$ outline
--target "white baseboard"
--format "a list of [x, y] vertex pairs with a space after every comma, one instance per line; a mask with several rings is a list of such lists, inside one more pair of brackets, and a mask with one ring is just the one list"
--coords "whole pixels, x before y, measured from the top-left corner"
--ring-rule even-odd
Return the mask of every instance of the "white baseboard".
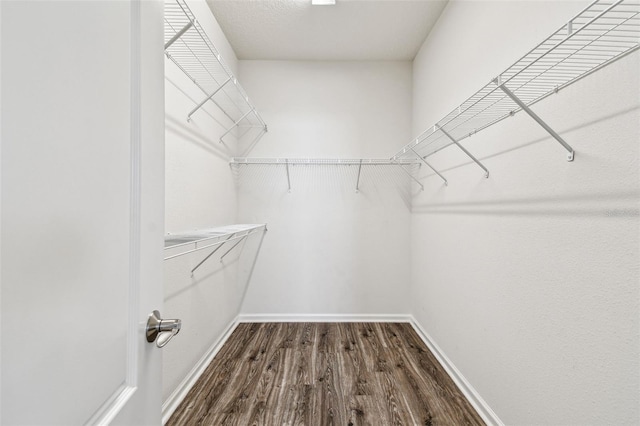
[[447, 356], [417, 321], [412, 315], [410, 322], [414, 329], [448, 374], [457, 386], [477, 412], [488, 425], [504, 426], [504, 424], [486, 402], [466, 379]]
[[238, 319], [240, 323], [250, 323], [254, 322], [258, 323], [267, 322], [412, 322], [412, 317], [407, 314], [241, 314]]
[[162, 425], [166, 424], [170, 417], [204, 371], [235, 329], [239, 323], [238, 317], [235, 317], [228, 325], [223, 334], [214, 342], [188, 374], [162, 405]]

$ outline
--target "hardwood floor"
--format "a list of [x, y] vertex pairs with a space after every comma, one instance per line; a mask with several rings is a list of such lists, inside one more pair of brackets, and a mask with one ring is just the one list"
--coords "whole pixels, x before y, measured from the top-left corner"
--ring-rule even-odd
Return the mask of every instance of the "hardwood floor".
[[244, 323], [239, 325], [169, 420], [168, 425], [438, 425], [484, 425], [482, 421], [408, 323]]

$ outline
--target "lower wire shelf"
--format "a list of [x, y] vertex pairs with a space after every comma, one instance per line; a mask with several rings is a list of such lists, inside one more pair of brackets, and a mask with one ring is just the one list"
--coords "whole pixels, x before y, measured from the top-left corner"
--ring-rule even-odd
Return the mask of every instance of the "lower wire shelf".
[[212, 252], [208, 255], [191, 270], [191, 275], [196, 270], [215, 253], [228, 243], [232, 244], [225, 253], [220, 256], [220, 262], [231, 251], [248, 237], [254, 234], [267, 231], [267, 224], [237, 224], [232, 225], [196, 230], [188, 232], [165, 235], [165, 255], [164, 260], [169, 260], [181, 256], [210, 248], [213, 248]]

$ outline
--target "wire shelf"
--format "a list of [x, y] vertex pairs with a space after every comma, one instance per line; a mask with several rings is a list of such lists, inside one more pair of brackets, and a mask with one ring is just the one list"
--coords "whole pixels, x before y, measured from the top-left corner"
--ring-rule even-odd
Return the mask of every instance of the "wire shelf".
[[[424, 187], [413, 175], [414, 165], [421, 166], [421, 162], [416, 159], [348, 159], [326, 158], [257, 158], [235, 157], [231, 159], [230, 165], [238, 167], [248, 165], [258, 165], [283, 166], [286, 170], [286, 176], [289, 193], [292, 189], [290, 171], [290, 167], [297, 166], [307, 167], [312, 166], [317, 167], [354, 166], [357, 170], [357, 179], [355, 185], [355, 191], [359, 193], [360, 185], [360, 179], [363, 166], [384, 166], [399, 167], [406, 175], [420, 186], [424, 191]], [[407, 168], [402, 166], [410, 166]]]
[[[426, 130], [396, 154], [393, 159], [421, 156], [425, 158], [478, 132], [524, 109], [527, 113], [535, 115], [527, 108], [548, 96], [636, 50], [640, 47], [640, 2], [620, 0], [598, 0], [587, 7], [565, 25], [529, 52], [434, 125]], [[573, 151], [556, 134], [552, 133], [570, 151], [569, 160], [573, 160]], [[520, 100], [524, 107], [513, 98]], [[540, 123], [539, 117], [533, 117]]]
[[180, 256], [209, 248], [215, 247], [230, 242], [243, 239], [252, 234], [266, 229], [266, 224], [239, 224], [233, 225], [211, 228], [197, 230], [189, 232], [174, 234], [167, 234], [165, 237], [165, 256], [164, 260], [168, 260]]
[[235, 127], [241, 128], [241, 134], [252, 128], [260, 129], [260, 137], [267, 131], [267, 126], [250, 101], [246, 93], [200, 25], [184, 0], [166, 0], [164, 8], [164, 30], [165, 54], [172, 62], [186, 74], [203, 93], [202, 102], [188, 114], [188, 120], [203, 105], [209, 101], [214, 102], [224, 113], [232, 123], [224, 137]]
[[230, 165], [243, 165], [303, 165], [316, 166], [320, 165], [347, 166], [358, 165], [367, 166], [388, 166], [409, 165], [418, 164], [418, 160], [408, 159], [400, 159], [396, 160], [382, 159], [348, 159], [314, 158], [259, 158], [235, 157], [231, 159]]

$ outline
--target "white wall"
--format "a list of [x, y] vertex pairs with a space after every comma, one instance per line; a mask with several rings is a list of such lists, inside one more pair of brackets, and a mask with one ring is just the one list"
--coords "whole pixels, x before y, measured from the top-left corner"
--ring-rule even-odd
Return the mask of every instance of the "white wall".
[[[166, 232], [175, 233], [237, 223], [237, 204], [234, 180], [228, 164], [229, 158], [237, 152], [232, 134], [224, 138], [229, 143], [219, 144], [219, 138], [230, 123], [217, 106], [210, 102], [192, 116], [191, 122], [186, 121], [187, 114], [204, 98], [203, 93], [168, 58], [165, 62], [166, 116]], [[190, 277], [190, 271], [211, 251], [202, 251], [165, 261], [165, 293], [163, 317], [183, 319], [183, 327], [179, 335], [163, 349], [163, 395], [165, 402], [209, 349], [221, 336], [229, 324], [237, 316], [249, 272], [243, 267], [238, 270], [238, 265], [252, 264], [257, 236], [251, 238], [242, 251], [237, 249], [221, 263], [218, 254], [211, 258]], [[236, 57], [205, 2], [196, 0], [187, 2], [195, 16], [234, 73], [237, 66]]]
[[[360, 193], [355, 193], [357, 167], [317, 167], [297, 166], [291, 168], [292, 193], [288, 192], [285, 166], [241, 166], [237, 169], [239, 222], [268, 222], [269, 228], [242, 310], [243, 314], [395, 314], [408, 312], [409, 255], [409, 181], [402, 171], [383, 167], [362, 169]], [[269, 126], [269, 132], [251, 154], [256, 157], [273, 157], [388, 158], [396, 144], [410, 138], [411, 98], [411, 65], [407, 62], [332, 62], [240, 61], [240, 79]]]
[[[492, 177], [485, 181], [482, 171], [452, 146], [431, 158], [450, 180], [445, 188], [436, 177], [427, 177], [425, 193], [414, 199], [412, 221], [412, 307], [414, 316], [506, 424], [639, 424], [639, 384], [639, 210], [640, 180], [638, 159], [640, 123], [639, 53], [635, 53], [535, 105], [534, 109], [578, 151], [574, 163], [565, 162], [566, 151], [523, 112], [466, 140], [463, 144], [489, 168]], [[479, 2], [451, 1], [414, 62], [414, 136], [437, 121], [584, 7], [586, 2]]]

